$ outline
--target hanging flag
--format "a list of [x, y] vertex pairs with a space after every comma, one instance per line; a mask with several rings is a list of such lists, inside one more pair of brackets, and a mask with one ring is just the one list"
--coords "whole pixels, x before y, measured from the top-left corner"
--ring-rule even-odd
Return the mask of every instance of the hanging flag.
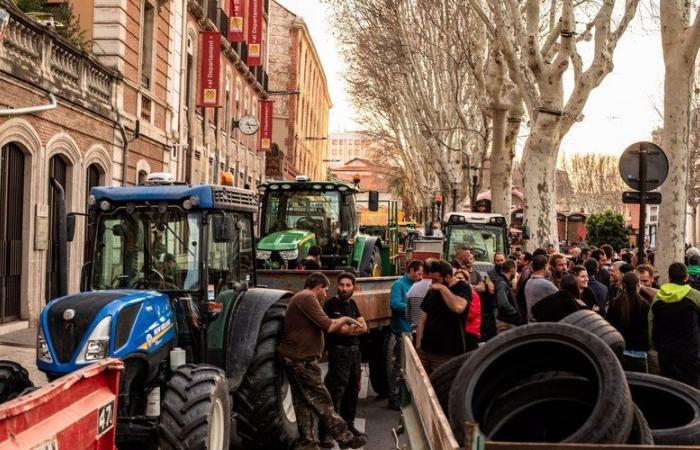
[[244, 41], [244, 0], [230, 0], [229, 7], [229, 18], [230, 22], [229, 25], [228, 40], [231, 42], [240, 42]]
[[248, 5], [248, 55], [246, 63], [250, 67], [262, 65], [262, 27], [263, 21], [262, 0], [249, 0]]
[[221, 52], [219, 32], [200, 32], [201, 37], [200, 56], [200, 64], [198, 102], [198, 107], [216, 107], [221, 106], [220, 101], [220, 56]]
[[273, 101], [265, 100], [260, 102], [260, 116], [259, 151], [271, 151], [272, 128], [273, 124]]

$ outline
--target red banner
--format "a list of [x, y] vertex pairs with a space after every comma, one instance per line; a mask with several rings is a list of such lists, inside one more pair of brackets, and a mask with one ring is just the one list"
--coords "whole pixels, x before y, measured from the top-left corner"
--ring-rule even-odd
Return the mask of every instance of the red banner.
[[240, 42], [244, 41], [244, 0], [230, 0], [229, 7], [229, 23], [228, 40], [231, 42]]
[[198, 107], [214, 107], [221, 106], [220, 101], [220, 56], [221, 52], [220, 41], [220, 32], [200, 32], [201, 37], [200, 56], [200, 64], [198, 102]]
[[263, 21], [262, 0], [249, 0], [248, 5], [248, 55], [246, 63], [250, 67], [262, 65], [262, 29]]
[[270, 151], [271, 149], [272, 132], [273, 122], [273, 101], [260, 101], [260, 114], [259, 151]]

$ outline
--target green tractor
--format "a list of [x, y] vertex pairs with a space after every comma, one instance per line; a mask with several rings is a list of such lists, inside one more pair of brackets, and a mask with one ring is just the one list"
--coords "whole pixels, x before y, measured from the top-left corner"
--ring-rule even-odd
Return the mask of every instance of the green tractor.
[[[311, 181], [306, 177], [300, 176], [294, 181], [270, 181], [259, 186], [261, 201], [260, 237], [257, 246], [257, 269], [296, 269], [307, 256], [312, 245], [322, 248], [321, 265], [323, 270], [352, 270], [367, 278], [393, 274], [389, 256], [389, 247], [377, 236], [366, 235], [359, 232], [359, 220], [354, 197], [359, 191], [356, 186], [342, 181]], [[369, 210], [376, 211], [378, 202], [373, 202]]]

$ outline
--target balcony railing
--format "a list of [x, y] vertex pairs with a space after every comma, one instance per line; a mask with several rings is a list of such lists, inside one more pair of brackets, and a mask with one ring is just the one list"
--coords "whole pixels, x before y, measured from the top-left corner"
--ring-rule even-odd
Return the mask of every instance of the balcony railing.
[[4, 40], [0, 46], [0, 70], [27, 81], [32, 82], [49, 92], [57, 93], [62, 97], [91, 109], [97, 107], [111, 111], [115, 98], [114, 93], [118, 75], [114, 72], [98, 63], [95, 57], [74, 47], [67, 41], [33, 20], [14, 7], [3, 2], [0, 5], [11, 13]]

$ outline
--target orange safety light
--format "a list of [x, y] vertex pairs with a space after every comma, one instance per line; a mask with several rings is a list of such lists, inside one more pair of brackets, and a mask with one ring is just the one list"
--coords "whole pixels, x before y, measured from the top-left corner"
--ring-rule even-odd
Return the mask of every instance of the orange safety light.
[[353, 183], [355, 184], [359, 184], [361, 180], [360, 175], [358, 174], [354, 174], [353, 177]]
[[220, 184], [226, 186], [233, 186], [234, 184], [234, 178], [232, 173], [228, 172], [222, 172], [220, 178]]

